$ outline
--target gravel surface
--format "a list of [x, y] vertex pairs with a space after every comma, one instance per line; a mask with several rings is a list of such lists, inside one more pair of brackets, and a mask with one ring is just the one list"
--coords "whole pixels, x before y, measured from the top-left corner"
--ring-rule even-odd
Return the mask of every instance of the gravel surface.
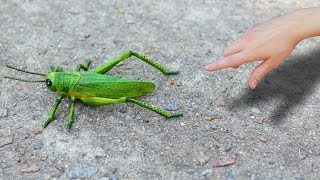
[[53, 122], [45, 129], [41, 128], [51, 109], [57, 96], [46, 88], [45, 83], [28, 83], [0, 78], [0, 179], [72, 179], [76, 178], [103, 179], [254, 179], [319, 179], [320, 169], [320, 103], [320, 37], [308, 39], [300, 43], [286, 62], [267, 76], [255, 91], [248, 90], [247, 81], [250, 73], [257, 63], [247, 64], [238, 69], [227, 69], [211, 73], [205, 72], [204, 65], [222, 56], [223, 49], [241, 34], [257, 23], [292, 11], [298, 8], [320, 6], [318, 0], [254, 1], [234, 0], [218, 1], [199, 0], [157, 1], [114, 1], [84, 1], [0, 0], [0, 54], [1, 74], [29, 79], [39, 79], [43, 77], [16, 72], [3, 66], [7, 64], [31, 71], [48, 73], [51, 65], [60, 65], [65, 69], [74, 70], [77, 64], [83, 63], [87, 57], [93, 60], [92, 69], [130, 49], [145, 54], [170, 69], [179, 70], [180, 75], [166, 76], [147, 64], [133, 57], [111, 70], [109, 74], [122, 77], [152, 81], [157, 85], [156, 91], [138, 99], [162, 108], [184, 113], [183, 117], [172, 119], [166, 119], [150, 111], [129, 103], [93, 108], [76, 101], [75, 122], [70, 132], [66, 131], [70, 100], [65, 98], [60, 105]]

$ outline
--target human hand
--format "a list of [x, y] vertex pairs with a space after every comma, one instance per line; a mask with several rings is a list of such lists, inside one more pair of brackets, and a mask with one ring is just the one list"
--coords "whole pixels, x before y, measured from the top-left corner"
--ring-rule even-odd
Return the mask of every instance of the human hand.
[[303, 29], [301, 29], [302, 24], [301, 20], [304, 18], [300, 18], [299, 13], [292, 12], [292, 13], [263, 22], [257, 25], [242, 35], [227, 48], [224, 50], [224, 58], [220, 60], [214, 61], [205, 67], [207, 71], [213, 71], [230, 67], [236, 68], [245, 63], [256, 61], [262, 61], [252, 72], [249, 79], [249, 86], [251, 89], [255, 89], [257, 85], [266, 74], [281, 64], [288, 55], [293, 51], [295, 47], [304, 37]]

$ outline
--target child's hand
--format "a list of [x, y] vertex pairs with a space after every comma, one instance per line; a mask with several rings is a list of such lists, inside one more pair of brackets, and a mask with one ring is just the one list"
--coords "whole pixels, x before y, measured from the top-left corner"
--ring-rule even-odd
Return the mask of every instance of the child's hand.
[[261, 23], [257, 25], [241, 36], [228, 47], [224, 52], [224, 58], [218, 61], [214, 61], [206, 66], [206, 71], [214, 71], [216, 70], [230, 67], [237, 68], [244, 63], [256, 61], [263, 61], [253, 71], [249, 79], [249, 88], [254, 89], [264, 76], [273, 69], [280, 65], [285, 58], [293, 51], [295, 47], [302, 39], [306, 38], [307, 34], [305, 33], [304, 20], [305, 16], [301, 16], [301, 12], [296, 12], [295, 12]]

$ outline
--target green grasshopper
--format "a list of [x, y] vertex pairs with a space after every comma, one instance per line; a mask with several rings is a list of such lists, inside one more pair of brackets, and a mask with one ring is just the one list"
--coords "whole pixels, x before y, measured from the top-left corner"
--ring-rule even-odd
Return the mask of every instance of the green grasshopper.
[[[43, 81], [27, 80], [13, 77], [3, 76], [5, 78], [23, 81], [26, 82], [45, 82], [46, 85], [51, 91], [60, 93], [50, 113], [48, 118], [43, 127], [46, 128], [53, 120], [58, 106], [64, 97], [70, 97], [71, 102], [67, 128], [69, 132], [74, 121], [75, 99], [79, 99], [85, 104], [91, 106], [100, 106], [113, 104], [130, 102], [155, 112], [167, 118], [172, 118], [182, 116], [182, 113], [178, 113], [172, 114], [147, 103], [140, 101], [134, 98], [145, 95], [154, 91], [155, 85], [153, 82], [128, 79], [105, 75], [112, 68], [122, 61], [132, 56], [134, 56], [151, 65], [166, 75], [178, 74], [180, 71], [169, 71], [151, 59], [134, 51], [128, 50], [117, 58], [99, 66], [90, 72], [87, 72], [92, 61], [88, 58], [84, 64], [78, 64], [75, 71], [64, 71], [59, 65], [58, 67], [50, 66], [52, 72], [48, 73], [47, 75], [23, 70], [7, 65], [9, 68], [27, 73], [45, 76], [45, 80]], [[85, 71], [80, 71], [82, 69]]]

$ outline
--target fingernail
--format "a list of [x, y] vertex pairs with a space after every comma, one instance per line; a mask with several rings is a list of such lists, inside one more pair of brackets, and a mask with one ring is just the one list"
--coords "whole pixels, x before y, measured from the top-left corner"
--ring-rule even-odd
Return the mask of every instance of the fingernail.
[[253, 79], [251, 85], [251, 89], [255, 89], [258, 83], [258, 80], [257, 79]]

